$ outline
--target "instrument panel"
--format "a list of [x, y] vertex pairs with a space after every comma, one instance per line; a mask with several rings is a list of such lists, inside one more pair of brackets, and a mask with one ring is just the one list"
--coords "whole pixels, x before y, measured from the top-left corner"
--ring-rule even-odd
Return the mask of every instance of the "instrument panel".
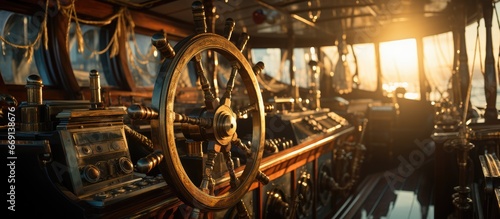
[[66, 160], [70, 174], [71, 187], [76, 195], [83, 195], [97, 190], [108, 185], [126, 181], [133, 179], [133, 167], [128, 150], [127, 142], [125, 141], [123, 127], [99, 127], [97, 128], [89, 128], [81, 130], [63, 130], [59, 131], [62, 143], [66, 156]]

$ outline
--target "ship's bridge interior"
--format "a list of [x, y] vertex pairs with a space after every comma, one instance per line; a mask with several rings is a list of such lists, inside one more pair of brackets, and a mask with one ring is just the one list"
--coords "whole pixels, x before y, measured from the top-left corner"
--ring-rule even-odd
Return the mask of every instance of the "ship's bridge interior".
[[498, 0], [216, 0], [191, 1], [151, 0], [0, 0], [0, 146], [7, 180], [4, 210], [9, 217], [92, 218], [201, 218], [206, 219], [253, 218], [500, 218], [500, 133], [498, 92], [500, 69], [500, 20], [497, 12]]

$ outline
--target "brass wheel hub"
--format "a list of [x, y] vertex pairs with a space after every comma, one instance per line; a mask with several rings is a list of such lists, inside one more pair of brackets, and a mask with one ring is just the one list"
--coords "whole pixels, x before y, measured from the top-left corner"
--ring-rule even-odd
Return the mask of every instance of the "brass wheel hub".
[[237, 129], [236, 115], [230, 108], [225, 105], [221, 105], [217, 110], [214, 117], [214, 123], [213, 121], [215, 140], [221, 145], [229, 145], [230, 142]]

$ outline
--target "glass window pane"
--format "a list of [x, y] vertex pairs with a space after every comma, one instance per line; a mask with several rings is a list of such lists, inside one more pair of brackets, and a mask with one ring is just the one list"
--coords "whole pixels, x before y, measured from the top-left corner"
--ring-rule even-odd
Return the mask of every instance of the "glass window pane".
[[424, 52], [424, 60], [426, 77], [432, 89], [429, 97], [431, 101], [439, 101], [442, 97], [442, 95], [446, 93], [449, 87], [450, 79], [452, 75], [453, 63], [453, 56], [454, 52], [453, 43], [453, 37], [451, 31], [446, 33], [425, 37], [423, 38]]
[[327, 95], [325, 93], [332, 91], [333, 87], [332, 79], [335, 71], [335, 67], [337, 62], [338, 62], [339, 56], [338, 50], [336, 46], [326, 46], [320, 48], [320, 58], [321, 68], [320, 77], [319, 77], [321, 80], [319, 85], [323, 95]]
[[307, 88], [310, 86], [311, 80], [311, 70], [308, 64], [311, 59], [311, 53], [310, 48], [295, 48], [294, 51], [294, 58], [295, 76], [296, 84], [300, 87]]
[[[362, 90], [372, 91], [376, 91], [377, 82], [376, 84], [377, 78], [376, 66], [375, 57], [375, 49], [374, 44], [357, 44], [353, 46], [354, 52], [356, 56], [357, 62], [362, 64], [356, 65], [354, 58], [354, 54], [348, 57], [348, 61], [352, 62], [352, 66], [358, 67], [358, 75], [357, 79], [359, 84], [358, 88]], [[355, 70], [351, 72], [354, 74]]]
[[[135, 82], [136, 86], [141, 87], [153, 87], [161, 66], [161, 56], [151, 42], [151, 36], [140, 34], [135, 34], [129, 37], [129, 40], [127, 46], [127, 53], [128, 65]], [[173, 42], [169, 42], [173, 45], [174, 46]]]
[[92, 70], [96, 70], [101, 73], [100, 81], [102, 86], [115, 85], [109, 83], [108, 78], [113, 73], [107, 71], [100, 60], [100, 55], [98, 54], [109, 42], [101, 42], [100, 35], [101, 27], [79, 24], [81, 31], [83, 41], [79, 42], [79, 38], [77, 34], [77, 26], [73, 21], [70, 26], [68, 45], [71, 63], [75, 76], [80, 86], [89, 86], [89, 72]]
[[[287, 50], [283, 50], [279, 48], [255, 48], [251, 50], [252, 54], [252, 58], [254, 62], [260, 61], [264, 62], [265, 66], [263, 73], [271, 77], [276, 80], [286, 84], [290, 84], [290, 62], [287, 54]], [[308, 64], [311, 59], [311, 53], [310, 48], [296, 48], [293, 50], [294, 54], [294, 59], [295, 77], [297, 85], [301, 87], [308, 87], [311, 80], [310, 75], [310, 68]]]
[[[285, 82], [284, 79], [282, 71], [283, 65], [281, 61], [281, 49], [277, 48], [253, 48], [251, 51], [252, 58], [255, 63], [262, 61], [265, 66], [262, 73], [267, 75], [279, 81]], [[289, 80], [285, 81], [289, 84]], [[284, 76], [287, 78], [289, 76]]]
[[[6, 84], [25, 84], [28, 76], [32, 74], [40, 75], [44, 84], [48, 85], [52, 84], [45, 71], [40, 71], [37, 67], [36, 60], [41, 54], [38, 50], [42, 49], [42, 42], [38, 41], [34, 46], [33, 52], [25, 48], [15, 48], [18, 46], [26, 46], [34, 43], [40, 33], [40, 25], [42, 22], [41, 18], [37, 17], [35, 18], [31, 16], [0, 10], [0, 36], [2, 36], [2, 40], [0, 42], [0, 72]], [[40, 36], [38, 40], [42, 40]], [[40, 72], [44, 72], [41, 76]]]
[[419, 79], [418, 68], [418, 63], [416, 47], [416, 39], [405, 39], [407, 40], [402, 40], [386, 42], [380, 44], [380, 53], [382, 77], [382, 87], [388, 96], [392, 95], [392, 93], [396, 88], [401, 87], [406, 88], [405, 98], [412, 99], [420, 99]]
[[[346, 57], [347, 65], [351, 74], [353, 77], [353, 83], [358, 83], [358, 89], [369, 91], [375, 91], [376, 89], [377, 73], [376, 75], [375, 53], [374, 44], [355, 44], [352, 48], [355, 51], [352, 51], [350, 46]], [[327, 46], [325, 47], [321, 47], [321, 63], [324, 70], [323, 74], [333, 77], [338, 62], [341, 57], [338, 51], [338, 46]], [[358, 77], [354, 77], [356, 72], [356, 68], [358, 71]], [[356, 64], [356, 58], [358, 63], [363, 63], [356, 65]], [[321, 82], [326, 82], [326, 80]]]
[[[485, 85], [485, 78], [484, 74], [486, 70], [485, 66], [486, 66], [485, 60], [486, 56], [486, 29], [483, 17], [479, 23], [474, 23], [467, 26], [465, 32], [466, 46], [467, 48], [469, 72], [472, 76], [471, 81], [472, 83], [470, 100], [471, 104], [479, 108], [485, 108], [487, 104], [486, 102]], [[495, 65], [497, 77], [498, 77], [498, 65], [500, 54], [498, 50], [500, 45], [500, 41], [498, 41], [500, 34], [500, 28], [498, 28], [498, 13], [493, 13], [493, 25], [491, 29], [492, 35], [492, 46]], [[497, 95], [496, 108], [500, 110], [500, 90], [498, 86], [498, 78], [497, 79], [497, 90], [496, 97]], [[500, 4], [497, 0], [494, 6], [498, 9]], [[479, 41], [480, 46], [477, 49], [476, 40]], [[479, 34], [479, 39], [477, 35], [477, 34]]]

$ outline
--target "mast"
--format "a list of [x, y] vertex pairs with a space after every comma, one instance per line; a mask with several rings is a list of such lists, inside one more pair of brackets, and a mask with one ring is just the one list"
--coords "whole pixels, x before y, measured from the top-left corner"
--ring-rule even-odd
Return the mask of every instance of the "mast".
[[497, 120], [498, 114], [496, 107], [497, 91], [495, 63], [493, 52], [492, 33], [492, 26], [493, 4], [492, 0], [482, 0], [483, 15], [485, 24], [486, 34], [486, 51], [485, 62], [484, 83], [484, 87], [486, 103], [486, 109], [484, 115], [486, 122], [493, 121]]

